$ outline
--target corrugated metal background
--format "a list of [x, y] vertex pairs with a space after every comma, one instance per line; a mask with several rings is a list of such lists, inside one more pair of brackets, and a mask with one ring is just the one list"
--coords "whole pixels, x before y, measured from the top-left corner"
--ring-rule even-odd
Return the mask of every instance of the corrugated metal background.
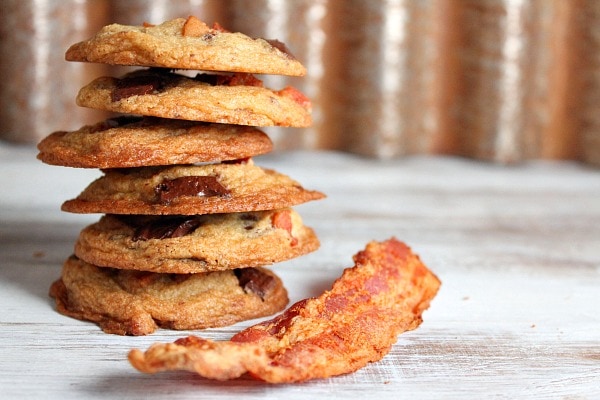
[[209, 23], [217, 21], [229, 29], [285, 42], [309, 70], [305, 78], [265, 77], [266, 84], [275, 87], [292, 83], [313, 99], [314, 127], [307, 129], [267, 129], [279, 150], [322, 148], [343, 150], [383, 159], [410, 154], [454, 154], [509, 164], [530, 159], [574, 159], [600, 166], [600, 1], [590, 0], [197, 0], [112, 1], [108, 0], [10, 0], [1, 2], [1, 88], [0, 133], [5, 139], [22, 142], [35, 142], [55, 129], [75, 129], [100, 117], [96, 112], [76, 108], [73, 100], [78, 88], [100, 74], [115, 74], [115, 68], [64, 62], [64, 52], [71, 43], [88, 37], [103, 25], [112, 22], [129, 24], [158, 23], [171, 18], [193, 14]]

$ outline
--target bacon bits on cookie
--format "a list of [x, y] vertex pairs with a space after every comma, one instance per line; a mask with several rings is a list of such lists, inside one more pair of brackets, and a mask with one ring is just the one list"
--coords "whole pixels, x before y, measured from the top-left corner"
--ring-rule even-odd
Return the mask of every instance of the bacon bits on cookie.
[[181, 165], [165, 167], [147, 167], [105, 170], [105, 175], [92, 182], [77, 198], [64, 202], [61, 210], [76, 213], [127, 214], [174, 215], [188, 215], [269, 210], [284, 208], [325, 197], [321, 192], [304, 189], [300, 184], [283, 174], [254, 165], [251, 159], [241, 163], [228, 163], [197, 165]]
[[72, 256], [65, 261], [61, 278], [52, 284], [49, 294], [55, 299], [58, 312], [75, 318], [95, 322], [107, 333], [123, 335], [144, 335], [152, 333], [159, 327], [178, 330], [199, 329], [229, 325], [241, 321], [271, 315], [283, 309], [288, 301], [287, 293], [280, 280], [273, 272], [260, 268], [250, 268], [213, 272], [202, 274], [162, 274], [97, 267]]
[[195, 273], [238, 268], [263, 266], [301, 256], [318, 249], [319, 242], [313, 230], [303, 225], [300, 216], [291, 208], [271, 211], [183, 216], [130, 216], [108, 215], [102, 217], [100, 221], [81, 230], [74, 252], [80, 259], [95, 265], [127, 269], [166, 273]]
[[101, 76], [79, 90], [76, 100], [79, 106], [128, 114], [135, 114], [175, 119], [258, 126], [306, 127], [311, 125], [311, 103], [302, 93], [290, 86], [278, 91], [263, 87], [262, 82], [249, 74], [197, 74], [194, 78], [155, 68], [154, 69], [133, 71], [119, 78]]
[[133, 26], [113, 24], [104, 27], [92, 38], [72, 45], [67, 51], [65, 57], [69, 61], [77, 61], [136, 66], [146, 66], [179, 69], [188, 69], [212, 71], [223, 71], [300, 76], [305, 75], [306, 69], [285, 47], [281, 42], [250, 37], [239, 32], [229, 32], [217, 24], [210, 27], [195, 17], [173, 19], [156, 26], [148, 24], [141, 26]]

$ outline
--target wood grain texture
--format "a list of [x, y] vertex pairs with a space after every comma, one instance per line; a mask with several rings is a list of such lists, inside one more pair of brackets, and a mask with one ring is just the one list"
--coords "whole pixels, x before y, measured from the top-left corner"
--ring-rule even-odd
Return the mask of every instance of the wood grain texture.
[[370, 240], [383, 240], [393, 235], [407, 243], [442, 280], [442, 287], [418, 329], [401, 335], [387, 357], [352, 374], [298, 385], [271, 386], [245, 378], [227, 383], [209, 381], [188, 373], [140, 374], [125, 359], [130, 348], [146, 348], [155, 341], [171, 341], [191, 333], [214, 339], [226, 339], [250, 323], [199, 332], [161, 330], [147, 337], [125, 337], [103, 334], [97, 326], [67, 318], [55, 312], [47, 293], [50, 283], [59, 275], [62, 262], [71, 252], [79, 230], [99, 216], [74, 216], [58, 211], [61, 201], [81, 191], [97, 172], [45, 166], [35, 160], [35, 150], [1, 145], [0, 150], [0, 187], [5, 188], [0, 204], [0, 391], [2, 399], [31, 398], [59, 399], [72, 398], [268, 399], [363, 398], [458, 399], [471, 398], [600, 399], [600, 172], [570, 163], [534, 163], [510, 168], [452, 158], [413, 158], [381, 162], [329, 152], [297, 152], [259, 157], [256, 164], [280, 170], [308, 187], [327, 193], [328, 199], [296, 207], [307, 225], [314, 227], [323, 244], [318, 252], [274, 267], [289, 289], [291, 302], [321, 293], [352, 262], [350, 257]]

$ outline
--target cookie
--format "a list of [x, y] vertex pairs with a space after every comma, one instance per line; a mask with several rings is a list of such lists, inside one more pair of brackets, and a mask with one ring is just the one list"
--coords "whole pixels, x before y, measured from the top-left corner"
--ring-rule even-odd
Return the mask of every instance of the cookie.
[[93, 182], [77, 197], [63, 203], [62, 211], [78, 213], [125, 214], [174, 215], [189, 215], [270, 210], [284, 208], [325, 197], [321, 192], [304, 189], [300, 184], [283, 174], [256, 166], [250, 158], [245, 162], [195, 165], [182, 165], [162, 167], [147, 167], [105, 170], [105, 174]]
[[271, 315], [283, 309], [288, 303], [287, 293], [280, 279], [271, 271], [261, 268], [249, 268], [198, 274], [162, 274], [97, 267], [72, 256], [65, 261], [60, 279], [53, 283], [49, 295], [55, 299], [57, 310], [61, 313], [82, 320], [92, 321], [98, 324], [104, 332], [122, 335], [144, 335], [152, 333], [159, 327], [178, 330], [191, 329], [202, 329], [229, 325], [241, 321]]
[[102, 217], [99, 222], [88, 226], [81, 231], [75, 246], [75, 254], [81, 259], [94, 265], [162, 273], [198, 273], [238, 268], [262, 266], [294, 258], [316, 250], [320, 244], [313, 230], [303, 225], [301, 218], [292, 208], [272, 211], [181, 216], [131, 216], [107, 215]]
[[65, 57], [69, 61], [79, 61], [112, 64], [116, 65], [149, 66], [179, 69], [191, 69], [211, 71], [224, 71], [301, 76], [305, 75], [306, 69], [285, 47], [280, 41], [249, 37], [239, 32], [229, 32], [216, 24], [211, 28], [195, 17], [170, 20], [156, 26], [146, 24], [142, 26], [132, 26], [113, 24], [104, 27], [92, 38], [72, 45], [67, 51]]
[[307, 127], [311, 125], [311, 105], [309, 100], [296, 89], [289, 87], [276, 91], [263, 87], [262, 81], [249, 74], [198, 74], [194, 77], [173, 73], [166, 70], [153, 68], [133, 71], [118, 78], [112, 77], [100, 77], [80, 89], [75, 102], [80, 106], [127, 114], [133, 114], [175, 119], [258, 126]]
[[263, 132], [253, 127], [236, 125], [195, 122], [147, 117], [145, 118], [129, 116], [114, 118], [70, 132], [55, 132], [43, 139], [38, 145], [39, 153], [37, 158], [48, 164], [84, 168], [120, 168], [146, 166], [201, 163], [241, 159], [270, 152], [273, 147], [270, 138]]

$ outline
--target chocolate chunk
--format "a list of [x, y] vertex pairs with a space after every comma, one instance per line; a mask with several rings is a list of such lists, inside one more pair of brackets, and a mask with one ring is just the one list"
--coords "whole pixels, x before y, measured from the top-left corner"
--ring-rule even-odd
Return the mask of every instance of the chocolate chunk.
[[244, 157], [246, 158], [242, 158], [233, 160], [226, 160], [222, 161], [222, 164], [248, 164], [248, 163], [251, 159], [251, 157]]
[[254, 213], [241, 213], [240, 215], [239, 213], [239, 218], [244, 221], [258, 221], [259, 219], [258, 215]]
[[221, 75], [216, 74], [198, 73], [193, 79], [200, 82], [206, 83], [212, 86], [216, 86], [220, 80], [224, 80]]
[[220, 74], [202, 73], [198, 73], [194, 78], [194, 80], [206, 83], [212, 86], [232, 86], [231, 82], [235, 80], [235, 74]]
[[239, 218], [242, 220], [244, 227], [245, 230], [249, 231], [255, 228], [255, 224], [259, 219], [258, 215], [256, 214], [251, 214], [241, 213], [243, 214], [239, 214]]
[[273, 40], [266, 40], [270, 45], [276, 48], [286, 55], [289, 59], [295, 60], [296, 59], [290, 51], [283, 42], [280, 41], [275, 39], [271, 39]]
[[198, 216], [186, 217], [176, 217], [172, 218], [164, 217], [141, 225], [136, 228], [132, 241], [145, 241], [151, 239], [161, 239], [182, 237], [192, 232], [200, 226], [202, 222]]
[[106, 120], [105, 123], [108, 127], [109, 128], [115, 128], [139, 122], [143, 119], [143, 117], [130, 115], [123, 115], [121, 116], [114, 117]]
[[216, 35], [216, 34], [212, 32], [209, 32], [202, 35], [202, 40], [207, 41], [211, 41]]
[[273, 277], [262, 272], [255, 268], [242, 268], [240, 269], [235, 269], [234, 272], [238, 280], [240, 287], [247, 293], [253, 293], [259, 296], [263, 301], [269, 291], [273, 288], [275, 281]]
[[212, 196], [226, 197], [230, 197], [230, 191], [218, 182], [217, 176], [187, 176], [164, 181], [155, 187], [155, 192], [160, 203], [167, 204], [177, 198], [185, 196], [214, 197]]
[[114, 102], [118, 101], [122, 99], [137, 95], [143, 95], [157, 91], [163, 87], [163, 83], [160, 76], [152, 75], [138, 75], [134, 76], [130, 76], [117, 80], [116, 86], [111, 95], [111, 100]]

